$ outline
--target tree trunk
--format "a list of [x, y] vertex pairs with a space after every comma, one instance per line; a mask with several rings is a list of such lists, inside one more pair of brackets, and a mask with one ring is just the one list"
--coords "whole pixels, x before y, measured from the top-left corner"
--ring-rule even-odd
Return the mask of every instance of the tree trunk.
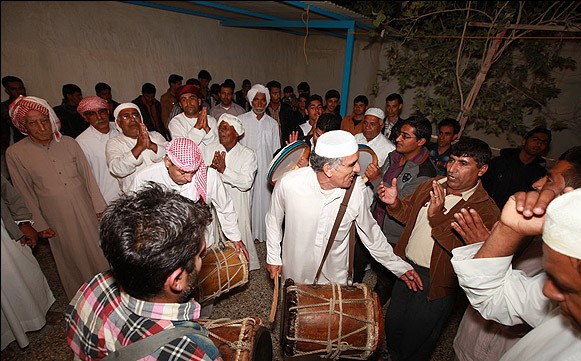
[[501, 32], [496, 35], [492, 45], [488, 50], [488, 52], [476, 77], [473, 86], [462, 107], [462, 109], [457, 118], [461, 126], [459, 137], [461, 137], [467, 121], [468, 120], [468, 116], [475, 102], [477, 96], [489, 70], [494, 61], [493, 60], [508, 29], [504, 28]]

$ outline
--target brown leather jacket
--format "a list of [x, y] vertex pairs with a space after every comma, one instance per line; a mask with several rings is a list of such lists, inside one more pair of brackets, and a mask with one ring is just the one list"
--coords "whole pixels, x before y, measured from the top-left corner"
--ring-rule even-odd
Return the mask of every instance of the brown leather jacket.
[[[442, 213], [431, 218], [430, 223], [432, 230], [432, 237], [435, 241], [430, 260], [430, 279], [428, 300], [433, 300], [441, 298], [451, 294], [457, 290], [459, 286], [451, 262], [451, 249], [465, 245], [465, 241], [452, 229], [451, 224], [454, 220], [453, 215], [462, 208], [471, 208], [476, 210], [490, 230], [500, 216], [500, 211], [494, 202], [488, 195], [480, 182], [473, 194], [467, 201], [462, 199], [446, 214]], [[416, 221], [420, 208], [429, 201], [430, 197], [429, 193], [432, 188], [432, 178], [418, 186], [415, 192], [403, 199], [398, 207], [388, 209], [389, 214], [404, 223], [405, 227], [401, 237], [394, 250], [397, 255], [405, 259], [405, 250]], [[434, 179], [442, 179], [441, 175]], [[442, 185], [446, 188], [446, 182]]]

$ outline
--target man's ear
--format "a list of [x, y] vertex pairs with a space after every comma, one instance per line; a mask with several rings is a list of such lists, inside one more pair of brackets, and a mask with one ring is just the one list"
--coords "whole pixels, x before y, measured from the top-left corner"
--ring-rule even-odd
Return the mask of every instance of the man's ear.
[[424, 138], [422, 138], [418, 140], [418, 144], [421, 146], [425, 145], [426, 143], [426, 139]]
[[163, 160], [167, 169], [168, 168], [170, 167], [172, 163], [167, 156], [168, 155], [164, 156]]
[[187, 285], [187, 274], [184, 269], [181, 267], [173, 271], [168, 277], [165, 282], [164, 287], [174, 293], [179, 293], [185, 290], [185, 288]]
[[481, 177], [485, 174], [488, 169], [488, 164], [483, 165], [479, 170], [478, 175], [480, 177]]
[[333, 168], [331, 167], [329, 163], [325, 163], [323, 167], [323, 171], [325, 175], [329, 178], [331, 178], [332, 174], [331, 173]]

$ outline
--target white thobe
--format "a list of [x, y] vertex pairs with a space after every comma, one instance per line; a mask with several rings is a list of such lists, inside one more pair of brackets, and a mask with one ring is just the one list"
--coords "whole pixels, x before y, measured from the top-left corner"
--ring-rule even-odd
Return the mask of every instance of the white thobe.
[[121, 191], [126, 192], [129, 188], [136, 174], [144, 168], [152, 164], [160, 162], [165, 155], [165, 147], [167, 143], [165, 139], [160, 133], [153, 131], [148, 131], [151, 141], [157, 144], [157, 153], [149, 149], [143, 151], [136, 160], [131, 151], [137, 143], [137, 139], [130, 138], [121, 134], [109, 140], [106, 145], [106, 158], [110, 173], [117, 178]]
[[[378, 160], [378, 166], [382, 167], [384, 163], [387, 158], [388, 154], [396, 148], [393, 143], [389, 140], [380, 132], [375, 138], [368, 142], [363, 133], [359, 133], [354, 136], [358, 144], [363, 144], [368, 146], [374, 151], [377, 156]], [[362, 170], [363, 173], [366, 170]]]
[[[232, 241], [238, 241], [242, 240], [240, 231], [238, 227], [237, 216], [232, 200], [229, 195], [217, 172], [213, 168], [208, 168], [207, 175], [206, 203], [215, 208], [221, 228], [226, 238]], [[168, 170], [163, 162], [152, 164], [141, 171], [135, 176], [132, 184], [129, 190], [137, 191], [149, 181], [164, 185], [168, 188], [176, 191], [183, 196], [194, 201], [198, 200], [200, 196], [193, 182], [182, 185], [178, 185], [170, 178]], [[206, 229], [206, 246], [209, 247], [216, 243], [218, 239], [214, 232], [214, 219]]]
[[207, 122], [210, 130], [207, 134], [204, 129], [199, 129], [195, 128], [198, 118], [199, 117], [189, 118], [182, 112], [170, 120], [168, 127], [172, 139], [182, 137], [187, 138], [195, 142], [201, 149], [210, 144], [218, 142], [217, 125], [216, 119], [208, 114], [207, 117]]
[[252, 232], [254, 238], [263, 241], [266, 239], [265, 216], [270, 206], [270, 201], [272, 193], [272, 189], [267, 179], [268, 168], [274, 154], [280, 147], [279, 127], [278, 122], [266, 114], [259, 120], [254, 112], [252, 111], [238, 116], [245, 130], [244, 135], [239, 142], [255, 152], [257, 160], [257, 171], [256, 178], [252, 193]]
[[220, 143], [209, 145], [204, 151], [204, 160], [206, 164], [211, 164], [215, 151], [226, 152], [226, 157], [225, 159], [226, 167], [223, 173], [218, 172], [233, 202], [238, 218], [238, 225], [242, 235], [242, 240], [246, 247], [249, 254], [249, 266], [250, 270], [260, 269], [258, 257], [253, 240], [251, 228], [251, 190], [255, 179], [257, 168], [256, 156], [253, 150], [238, 143], [228, 152]]
[[533, 277], [527, 277], [523, 271], [513, 269], [511, 265], [512, 256], [493, 258], [472, 259], [483, 243], [478, 243], [453, 249], [452, 263], [460, 284], [473, 307], [481, 313], [484, 318], [493, 320], [506, 325], [513, 325], [525, 322], [534, 328], [502, 356], [501, 360], [506, 361], [526, 360], [530, 361], [553, 360], [578, 360], [581, 353], [581, 331], [577, 330], [568, 319], [560, 314], [560, 307], [543, 295], [542, 291], [546, 276], [544, 272]]
[[97, 130], [92, 125], [88, 128], [75, 139], [78, 142], [86, 157], [92, 170], [102, 194], [107, 204], [118, 198], [121, 192], [118, 180], [110, 173], [106, 158], [106, 145], [109, 139], [113, 138], [119, 135], [119, 131], [117, 130], [114, 122], [110, 122], [110, 129], [108, 133], [104, 134]]
[[[291, 278], [298, 283], [312, 283], [315, 277], [346, 190], [340, 187], [329, 191], [322, 190], [312, 167], [304, 167], [285, 173], [275, 186], [270, 209], [266, 216], [267, 232], [267, 264], [282, 265], [283, 279]], [[358, 235], [373, 257], [399, 278], [413, 267], [394, 254], [392, 248], [371, 214], [368, 198], [365, 194], [365, 185], [358, 176], [355, 186], [331, 249], [323, 267], [318, 283], [336, 282], [342, 284], [347, 284], [349, 245], [349, 232], [352, 222], [355, 221]], [[285, 225], [284, 233], [282, 229], [283, 220]]]

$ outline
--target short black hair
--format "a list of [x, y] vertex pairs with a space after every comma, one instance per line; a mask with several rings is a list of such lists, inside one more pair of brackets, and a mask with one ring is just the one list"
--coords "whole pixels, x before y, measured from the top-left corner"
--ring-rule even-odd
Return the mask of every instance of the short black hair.
[[221, 87], [220, 84], [216, 83], [213, 83], [210, 87], [210, 93], [213, 94], [219, 94], [220, 92]]
[[340, 98], [340, 92], [334, 89], [330, 89], [332, 90], [328, 90], [325, 95], [325, 100], [327, 100], [333, 98]]
[[353, 104], [360, 102], [364, 103], [367, 107], [369, 105], [369, 101], [368, 98], [364, 95], [359, 95], [354, 98]]
[[566, 161], [571, 164], [572, 168], [565, 171], [562, 174], [565, 180], [565, 185], [572, 187], [575, 189], [581, 188], [581, 146], [574, 146], [566, 151], [559, 157], [558, 161]]
[[430, 143], [431, 139], [432, 131], [432, 126], [429, 120], [423, 116], [417, 115], [413, 115], [406, 119], [401, 121], [401, 124], [399, 130], [405, 125], [409, 125], [415, 129], [415, 135], [418, 140], [422, 139], [426, 139], [426, 145]]
[[323, 113], [318, 119], [316, 123], [316, 128], [324, 132], [335, 130], [340, 130], [342, 119], [339, 115], [332, 113]]
[[300, 82], [297, 86], [297, 90], [298, 88], [299, 92], [303, 91], [309, 93], [310, 91], [310, 86], [306, 81], [302, 81], [304, 82]]
[[2, 85], [6, 88], [8, 87], [8, 83], [17, 82], [21, 82], [19, 83], [24, 84], [22, 80], [19, 78], [15, 76], [4, 76], [2, 79]]
[[201, 85], [199, 80], [195, 78], [190, 78], [186, 81], [186, 85], [195, 85], [199, 86]]
[[460, 128], [461, 128], [460, 124], [456, 119], [450, 118], [446, 118], [444, 119], [438, 123], [437, 127], [438, 131], [439, 131], [442, 126], [452, 126], [453, 128], [453, 132], [454, 134], [458, 134], [460, 132]]
[[403, 99], [401, 95], [397, 93], [391, 93], [393, 94], [389, 94], [386, 98], [386, 102], [389, 101], [397, 100], [400, 103], [398, 104], [403, 104]]
[[227, 84], [231, 85], [231, 86], [234, 90], [236, 86], [234, 81], [233, 80], [233, 79], [228, 78], [227, 80], [226, 78], [222, 84]]
[[544, 127], [535, 127], [529, 131], [524, 135], [524, 139], [527, 140], [532, 136], [535, 134], [539, 133], [546, 134], [548, 137], [548, 142], [550, 143], [552, 139], [552, 132], [548, 129]]
[[156, 88], [154, 84], [150, 83], [144, 83], [142, 86], [141, 90], [142, 94], [155, 94], [156, 92]]
[[95, 85], [95, 92], [98, 93], [104, 90], [108, 90], [111, 91], [111, 87], [106, 83], [102, 82], [100, 82]]
[[317, 100], [322, 104], [323, 104], [323, 100], [321, 96], [317, 94], [312, 94], [314, 95], [310, 95], [307, 99], [306, 105], [307, 109], [311, 103], [312, 102], [316, 100]]
[[243, 87], [245, 85], [251, 85], [251, 81], [248, 79], [244, 79], [242, 83]]
[[228, 88], [232, 90], [233, 93], [235, 89], [235, 85], [233, 83], [227, 82], [226, 81], [220, 85], [220, 90], [221, 92], [221, 88]]
[[470, 157], [474, 159], [477, 163], [478, 168], [481, 168], [485, 165], [489, 163], [492, 157], [492, 152], [490, 146], [485, 142], [481, 140], [476, 138], [466, 137], [462, 137], [454, 146], [451, 154], [457, 157]]
[[198, 80], [199, 79], [211, 80], [212, 78], [210, 74], [207, 70], [200, 70], [197, 76]]
[[63, 97], [66, 97], [66, 95], [71, 95], [78, 92], [78, 93], [82, 93], [80, 87], [75, 84], [66, 84], [62, 86], [62, 93]]
[[183, 80], [183, 77], [179, 75], [175, 74], [171, 74], [168, 79], [168, 81], [169, 85], [173, 84], [178, 83]]
[[266, 85], [266, 86], [270, 92], [272, 89], [273, 88], [281, 88], [281, 83], [275, 80], [270, 80]]
[[288, 85], [284, 87], [283, 92], [284, 93], [294, 93], [294, 90], [292, 86]]

